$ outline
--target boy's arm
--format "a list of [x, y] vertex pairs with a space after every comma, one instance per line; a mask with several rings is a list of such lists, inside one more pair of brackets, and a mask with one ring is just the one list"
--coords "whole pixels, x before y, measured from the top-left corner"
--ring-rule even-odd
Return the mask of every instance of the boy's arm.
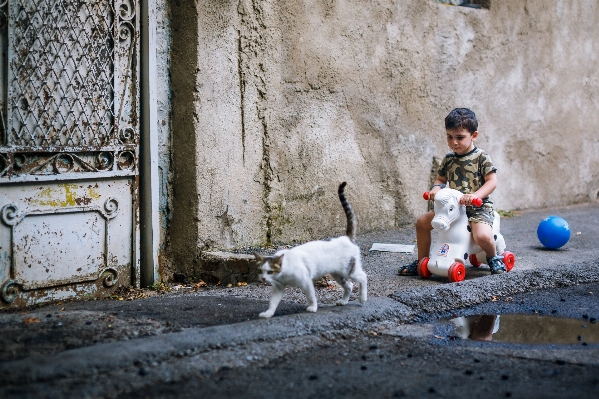
[[497, 178], [495, 172], [489, 172], [485, 177], [485, 181], [484, 185], [479, 188], [478, 190], [471, 194], [464, 194], [459, 202], [465, 205], [471, 205], [473, 198], [480, 198], [482, 199], [488, 196], [493, 192], [497, 185]]

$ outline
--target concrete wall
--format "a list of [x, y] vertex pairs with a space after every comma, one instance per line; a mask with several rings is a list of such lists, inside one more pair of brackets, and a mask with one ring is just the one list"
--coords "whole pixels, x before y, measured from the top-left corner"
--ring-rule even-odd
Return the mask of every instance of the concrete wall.
[[431, 170], [447, 152], [443, 119], [452, 108], [463, 106], [475, 110], [480, 122], [478, 146], [488, 151], [498, 168], [499, 185], [492, 197], [500, 210], [534, 208], [598, 200], [599, 176], [599, 76], [597, 60], [599, 52], [599, 4], [594, 0], [550, 1], [545, 0], [491, 1], [489, 10], [441, 5], [429, 0], [217, 0], [209, 1], [175, 0], [171, 2], [172, 27], [172, 220], [168, 228], [176, 269], [190, 273], [197, 271], [199, 251], [296, 242], [344, 233], [345, 222], [335, 191], [340, 181], [348, 181], [347, 194], [358, 216], [359, 232], [391, 228], [412, 222], [427, 207], [420, 195], [430, 186]]
[[[169, 223], [172, 216], [172, 203], [171, 138], [171, 118], [172, 104], [170, 70], [171, 60], [170, 54], [171, 48], [171, 25], [170, 2], [163, 0], [156, 0], [156, 22], [157, 27], [156, 38], [156, 55], [157, 87], [155, 91], [157, 98], [157, 117], [159, 152], [159, 176], [160, 182], [159, 205], [161, 229], [159, 262], [161, 269], [170, 269], [171, 265], [169, 253]], [[159, 270], [160, 274], [164, 274], [164, 270]]]

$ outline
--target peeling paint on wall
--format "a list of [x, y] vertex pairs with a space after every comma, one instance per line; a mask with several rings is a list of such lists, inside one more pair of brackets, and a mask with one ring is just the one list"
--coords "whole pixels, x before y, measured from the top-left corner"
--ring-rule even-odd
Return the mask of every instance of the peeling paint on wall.
[[80, 206], [90, 204], [93, 199], [100, 199], [100, 194], [97, 185], [95, 187], [91, 185], [84, 186], [76, 184], [65, 183], [40, 189], [36, 196], [28, 198], [28, 203], [32, 205], [58, 207]]

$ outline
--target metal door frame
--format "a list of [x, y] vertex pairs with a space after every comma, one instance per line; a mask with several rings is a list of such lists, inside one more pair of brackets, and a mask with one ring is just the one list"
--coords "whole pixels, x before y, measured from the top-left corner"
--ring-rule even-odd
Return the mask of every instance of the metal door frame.
[[140, 214], [140, 285], [146, 287], [153, 284], [160, 279], [158, 273], [158, 258], [160, 239], [159, 206], [158, 148], [158, 126], [156, 92], [156, 84], [157, 80], [156, 71], [156, 0], [141, 0], [140, 6], [141, 18], [140, 24], [141, 34], [141, 48], [140, 55], [141, 59], [140, 104], [141, 109], [140, 132], [140, 162], [139, 166], [140, 186], [139, 198]]
[[[140, 115], [139, 122], [139, 155], [138, 172], [135, 184], [138, 188], [137, 200], [139, 213], [137, 219], [137, 226], [133, 227], [132, 246], [132, 262], [139, 267], [139, 278], [135, 278], [135, 285], [147, 286], [152, 284], [159, 279], [158, 272], [158, 257], [160, 234], [159, 214], [158, 137], [156, 87], [156, 0], [138, 0], [140, 39], [139, 46], [140, 63], [139, 68], [140, 77], [138, 82]], [[7, 4], [5, 0], [1, 3]]]

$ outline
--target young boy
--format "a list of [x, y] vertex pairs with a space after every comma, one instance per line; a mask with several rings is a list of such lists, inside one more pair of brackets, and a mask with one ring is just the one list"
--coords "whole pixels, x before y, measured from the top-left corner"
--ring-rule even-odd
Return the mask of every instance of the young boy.
[[[497, 186], [496, 171], [489, 156], [485, 151], [475, 147], [474, 143], [478, 135], [478, 122], [475, 114], [468, 108], [455, 108], [445, 119], [445, 124], [448, 146], [453, 152], [447, 154], [440, 165], [437, 178], [429, 193], [430, 199], [434, 199], [436, 193], [445, 185], [464, 194], [460, 202], [467, 206], [467, 214], [474, 240], [486, 253], [487, 261], [492, 274], [497, 274], [507, 272], [502, 257], [496, 254], [496, 246], [492, 230], [494, 216], [493, 205], [489, 197]], [[400, 267], [398, 273], [402, 275], [418, 275], [417, 270], [418, 262], [425, 257], [429, 256], [431, 242], [432, 220], [435, 213], [431, 211], [420, 216], [416, 223], [416, 231], [418, 259], [409, 264]], [[471, 201], [477, 197], [483, 199], [483, 205], [479, 207], [472, 206]]]

